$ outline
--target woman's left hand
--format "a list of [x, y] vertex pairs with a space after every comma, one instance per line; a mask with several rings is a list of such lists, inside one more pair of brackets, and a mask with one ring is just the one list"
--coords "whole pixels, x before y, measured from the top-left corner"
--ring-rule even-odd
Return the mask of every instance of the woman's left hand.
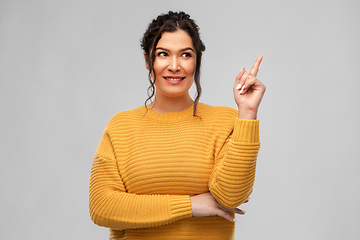
[[[238, 214], [244, 215], [245, 211], [238, 208], [229, 209], [224, 207], [217, 202], [210, 192], [209, 192], [201, 194], [190, 197], [192, 212], [193, 217], [198, 217], [217, 216], [222, 217], [231, 222], [236, 222], [228, 212], [232, 212]], [[249, 197], [248, 199], [243, 203], [247, 203], [249, 201]]]
[[264, 94], [266, 89], [265, 85], [260, 82], [256, 77], [259, 69], [260, 64], [264, 56], [259, 56], [256, 60], [250, 71], [246, 71], [244, 67], [237, 76], [235, 80], [234, 88], [233, 89], [235, 101], [238, 107], [239, 113], [239, 119], [257, 119], [257, 112], [262, 98]]

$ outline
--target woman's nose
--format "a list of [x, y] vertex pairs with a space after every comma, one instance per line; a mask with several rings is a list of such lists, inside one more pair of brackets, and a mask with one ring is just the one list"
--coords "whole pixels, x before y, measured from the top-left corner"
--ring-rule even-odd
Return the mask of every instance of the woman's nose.
[[168, 66], [168, 70], [172, 71], [176, 71], [180, 70], [179, 61], [176, 57], [172, 57], [174, 58], [171, 58]]

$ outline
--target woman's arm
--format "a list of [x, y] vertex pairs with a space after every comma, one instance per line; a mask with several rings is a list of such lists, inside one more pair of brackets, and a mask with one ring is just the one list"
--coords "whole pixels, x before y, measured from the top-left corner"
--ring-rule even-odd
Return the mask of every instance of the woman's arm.
[[116, 161], [109, 136], [106, 129], [95, 154], [91, 173], [89, 193], [89, 207], [91, 218], [95, 224], [106, 227], [120, 230], [134, 228], [144, 228], [161, 226], [182, 219], [187, 218], [192, 216], [190, 197], [185, 195], [140, 195], [127, 193], [119, 173]]
[[223, 206], [227, 208], [235, 208], [244, 202], [251, 194], [254, 182], [257, 156], [260, 145], [259, 138], [259, 124], [258, 120], [244, 120], [236, 118], [233, 132], [225, 142], [215, 159], [214, 168], [210, 176], [209, 185], [209, 190], [217, 201]]
[[235, 79], [235, 83], [233, 88], [234, 98], [238, 108], [238, 118], [236, 118], [232, 135], [229, 136], [215, 160], [215, 166], [210, 178], [209, 187], [210, 191], [216, 200], [223, 206], [229, 208], [235, 208], [245, 201], [251, 194], [255, 178], [255, 173], [257, 156], [260, 145], [259, 138], [259, 122], [256, 118], [258, 109], [266, 88], [256, 77], [263, 57], [259, 56], [256, 60], [251, 70], [247, 71], [243, 68]]

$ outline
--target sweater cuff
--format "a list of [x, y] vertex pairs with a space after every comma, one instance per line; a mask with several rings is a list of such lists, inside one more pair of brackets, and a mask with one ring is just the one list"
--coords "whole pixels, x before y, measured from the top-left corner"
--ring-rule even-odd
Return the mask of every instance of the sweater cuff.
[[259, 142], [259, 120], [248, 120], [236, 118], [235, 121], [234, 128], [232, 136], [232, 140], [234, 141], [243, 142], [253, 143], [254, 142]]
[[170, 200], [170, 209], [172, 217], [173, 219], [174, 217], [175, 221], [183, 219], [190, 217], [192, 217], [192, 211], [190, 197], [187, 195], [171, 195], [169, 196]]

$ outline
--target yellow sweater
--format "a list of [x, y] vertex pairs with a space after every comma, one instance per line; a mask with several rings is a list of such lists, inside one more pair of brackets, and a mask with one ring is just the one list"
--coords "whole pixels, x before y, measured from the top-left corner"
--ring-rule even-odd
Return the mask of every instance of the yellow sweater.
[[190, 196], [210, 191], [219, 203], [228, 208], [237, 207], [247, 199], [252, 191], [254, 181], [257, 155], [260, 146], [259, 139], [259, 120], [241, 120], [237, 118], [237, 110], [227, 107], [213, 107], [199, 102], [196, 117], [192, 116], [193, 106], [182, 112], [159, 114], [148, 107], [147, 114], [144, 106], [128, 111], [121, 112], [113, 116], [107, 125], [95, 154], [91, 174], [89, 193], [89, 206], [91, 218], [95, 224], [110, 228], [110, 239], [124, 239], [128, 240], [139, 239], [168, 239], [172, 240], [183, 239], [209, 240], [214, 239], [234, 239], [235, 224], [217, 216], [207, 217], [192, 217]]

